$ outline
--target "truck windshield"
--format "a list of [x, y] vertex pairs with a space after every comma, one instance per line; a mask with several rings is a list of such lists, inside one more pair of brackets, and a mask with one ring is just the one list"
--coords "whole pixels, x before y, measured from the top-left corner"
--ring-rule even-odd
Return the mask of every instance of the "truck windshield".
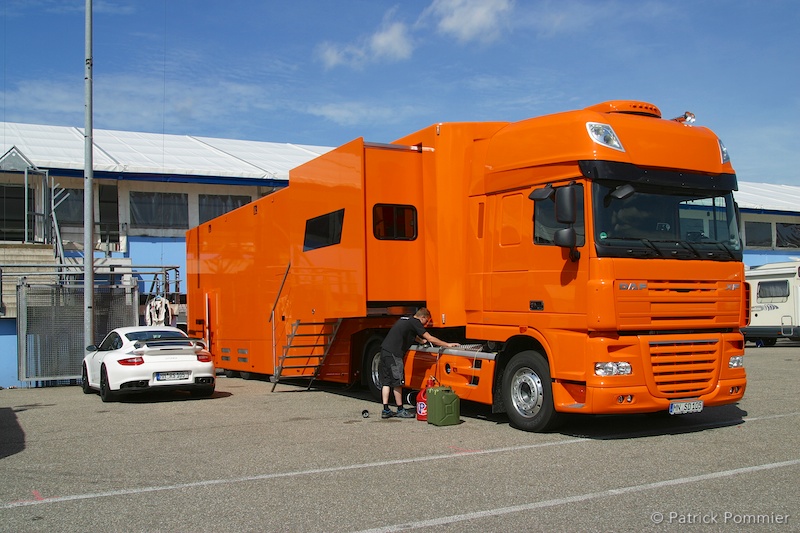
[[731, 192], [667, 188], [616, 181], [604, 180], [593, 182], [592, 199], [596, 249], [599, 257], [629, 257], [714, 260], [719, 261], [741, 261], [742, 255], [735, 204]]

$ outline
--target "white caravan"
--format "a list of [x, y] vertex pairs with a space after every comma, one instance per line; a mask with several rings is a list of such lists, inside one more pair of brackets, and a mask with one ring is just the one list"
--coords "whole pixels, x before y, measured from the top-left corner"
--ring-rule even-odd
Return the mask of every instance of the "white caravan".
[[767, 264], [747, 270], [745, 276], [750, 285], [750, 323], [743, 331], [746, 340], [757, 342], [762, 341], [765, 346], [773, 346], [779, 337], [800, 340], [800, 326], [797, 321], [800, 316], [800, 261]]

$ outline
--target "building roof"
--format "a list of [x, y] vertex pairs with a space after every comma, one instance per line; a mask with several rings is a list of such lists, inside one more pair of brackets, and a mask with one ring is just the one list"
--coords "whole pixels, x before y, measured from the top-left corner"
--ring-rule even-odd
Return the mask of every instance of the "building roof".
[[739, 189], [734, 195], [741, 209], [763, 211], [800, 212], [800, 186], [783, 185], [767, 183], [745, 182], [739, 182]]
[[[159, 176], [176, 176], [218, 179], [222, 182], [259, 179], [271, 182], [288, 180], [289, 170], [331, 150], [333, 147], [162, 134], [144, 133], [94, 129], [93, 134], [95, 149], [93, 156], [95, 172], [109, 174], [118, 179], [133, 179], [142, 175], [155, 179]], [[15, 146], [22, 160], [26, 159], [41, 169], [82, 172], [84, 161], [84, 132], [83, 128], [0, 122], [0, 157]], [[736, 198], [741, 209], [763, 211], [800, 212], [800, 186], [783, 185], [740, 181]]]
[[[95, 172], [128, 175], [157, 175], [288, 180], [289, 170], [329, 151], [331, 147], [269, 142], [247, 141], [178, 135], [143, 133], [93, 129], [93, 140], [95, 148], [93, 155]], [[84, 128], [0, 122], [0, 157], [14, 147], [39, 169], [84, 170]]]

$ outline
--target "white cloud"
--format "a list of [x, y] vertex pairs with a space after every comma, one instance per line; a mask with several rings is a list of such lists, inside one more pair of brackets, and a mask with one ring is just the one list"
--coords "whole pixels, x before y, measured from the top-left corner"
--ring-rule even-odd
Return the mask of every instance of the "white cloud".
[[365, 64], [382, 60], [397, 61], [405, 60], [411, 57], [414, 47], [408, 26], [404, 23], [392, 20], [397, 9], [392, 9], [386, 14], [380, 27], [373, 34], [362, 38], [355, 44], [339, 44], [328, 42], [321, 43], [317, 48], [317, 52], [325, 67], [329, 69], [342, 65], [359, 68]]
[[437, 27], [440, 32], [455, 37], [459, 42], [464, 43], [472, 41], [490, 42], [499, 37], [507, 16], [511, 13], [514, 4], [513, 0], [436, 0], [423, 12], [421, 19], [431, 16], [438, 19]]
[[406, 25], [398, 22], [394, 22], [383, 27], [370, 38], [370, 49], [375, 58], [386, 58], [394, 60], [404, 60], [409, 58], [413, 51], [413, 45]]
[[566, 35], [579, 35], [590, 36], [595, 34], [592, 28], [603, 28], [609, 33], [614, 32], [620, 27], [639, 24], [649, 21], [657, 20], [670, 23], [674, 22], [677, 12], [671, 4], [652, 0], [634, 2], [616, 1], [612, 0], [601, 2], [582, 0], [547, 0], [534, 3], [514, 14], [514, 24], [516, 28], [531, 29], [540, 37], [551, 38]]
[[328, 104], [314, 105], [307, 107], [304, 111], [311, 115], [321, 117], [343, 126], [374, 124], [384, 124], [397, 123], [399, 117], [403, 115], [407, 110], [394, 106], [378, 105], [372, 105], [362, 102], [341, 102]]

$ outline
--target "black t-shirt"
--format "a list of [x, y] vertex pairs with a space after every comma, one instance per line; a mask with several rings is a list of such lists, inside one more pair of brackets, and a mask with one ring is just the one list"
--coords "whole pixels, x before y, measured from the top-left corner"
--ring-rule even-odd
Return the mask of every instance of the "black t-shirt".
[[424, 335], [426, 331], [420, 320], [413, 317], [401, 317], [389, 331], [386, 337], [382, 343], [381, 348], [398, 356], [403, 356], [409, 348], [415, 341], [415, 337]]

